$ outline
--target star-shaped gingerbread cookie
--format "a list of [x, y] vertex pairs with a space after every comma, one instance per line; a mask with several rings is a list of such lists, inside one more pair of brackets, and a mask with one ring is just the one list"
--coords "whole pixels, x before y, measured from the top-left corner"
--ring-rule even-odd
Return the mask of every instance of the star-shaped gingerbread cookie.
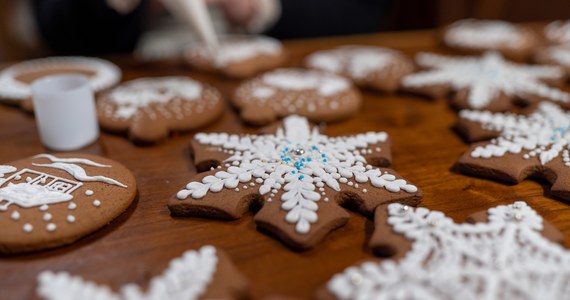
[[396, 202], [417, 205], [422, 196], [418, 188], [400, 177], [392, 170], [374, 166], [387, 166], [391, 160], [388, 135], [384, 132], [373, 132], [341, 137], [329, 137], [320, 133], [316, 127], [311, 128], [307, 119], [299, 116], [289, 116], [271, 134], [249, 135], [233, 135], [225, 133], [197, 134], [192, 144], [197, 168], [212, 167], [210, 171], [193, 176], [185, 188], [181, 190], [167, 204], [173, 216], [238, 219], [252, 206], [261, 206], [254, 219], [258, 226], [274, 234], [285, 243], [297, 249], [313, 247], [329, 232], [345, 223], [349, 215], [341, 206], [350, 207], [366, 215], [371, 215], [378, 206]]
[[551, 194], [570, 201], [570, 115], [554, 103], [541, 102], [533, 112], [527, 115], [519, 115], [511, 113], [494, 113], [487, 111], [464, 110], [460, 112], [460, 117], [457, 128], [470, 142], [481, 141], [473, 144], [467, 152], [461, 156], [458, 162], [459, 170], [464, 173], [513, 183], [517, 183], [529, 177], [539, 176], [544, 178], [552, 183]]

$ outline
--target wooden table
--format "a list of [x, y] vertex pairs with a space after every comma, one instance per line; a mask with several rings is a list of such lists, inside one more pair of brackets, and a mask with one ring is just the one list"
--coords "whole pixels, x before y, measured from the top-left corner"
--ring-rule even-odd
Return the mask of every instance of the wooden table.
[[[108, 284], [115, 289], [130, 282], [146, 285], [151, 277], [162, 273], [169, 261], [189, 249], [196, 249], [206, 244], [213, 244], [226, 251], [238, 267], [251, 281], [253, 297], [257, 299], [278, 294], [307, 299], [335, 273], [356, 262], [374, 257], [367, 247], [367, 240], [371, 232], [372, 221], [354, 212], [346, 225], [332, 232], [319, 244], [311, 250], [300, 252], [291, 251], [279, 241], [256, 230], [251, 213], [236, 221], [222, 221], [193, 218], [171, 218], [165, 204], [186, 182], [195, 171], [188, 150], [191, 134], [177, 136], [165, 143], [150, 147], [137, 147], [121, 136], [102, 134], [95, 151], [124, 164], [134, 172], [139, 186], [139, 198], [130, 210], [105, 228], [69, 246], [38, 253], [0, 258], [0, 299], [29, 299], [34, 297], [37, 274], [44, 269], [63, 270], [103, 284]], [[393, 169], [423, 190], [425, 197], [421, 205], [444, 212], [458, 222], [463, 221], [469, 214], [501, 204], [524, 200], [566, 235], [570, 234], [570, 206], [547, 195], [548, 183], [528, 181], [512, 186], [488, 180], [464, 176], [451, 170], [457, 158], [467, 149], [467, 145], [450, 128], [456, 120], [456, 115], [443, 99], [434, 101], [411, 95], [393, 95], [364, 91], [364, 103], [360, 115], [347, 121], [328, 125], [327, 133], [331, 135], [352, 134], [364, 131], [387, 131], [392, 137]], [[393, 47], [412, 54], [420, 50], [438, 50], [431, 31], [423, 31], [292, 41], [285, 43], [291, 54], [291, 66], [299, 66], [302, 58], [310, 52], [344, 44], [369, 44]], [[14, 108], [0, 106], [0, 162], [6, 162], [44, 152], [38, 138], [33, 117]], [[180, 65], [168, 63], [139, 65], [123, 60], [114, 60], [123, 67], [125, 80], [146, 76], [173, 75], [189, 75], [218, 87], [227, 98], [239, 82], [206, 74], [195, 73]], [[208, 131], [255, 132], [255, 128], [245, 128], [229, 107], [223, 119], [203, 130]]]

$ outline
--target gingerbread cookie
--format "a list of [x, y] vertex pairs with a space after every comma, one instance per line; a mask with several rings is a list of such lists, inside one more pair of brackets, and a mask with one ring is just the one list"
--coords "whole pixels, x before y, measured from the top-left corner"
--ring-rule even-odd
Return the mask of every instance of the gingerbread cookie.
[[345, 223], [349, 215], [340, 205], [351, 207], [364, 214], [371, 215], [376, 207], [393, 202], [401, 202], [414, 205], [420, 201], [422, 194], [417, 188], [389, 169], [374, 167], [370, 164], [386, 166], [390, 163], [389, 137], [384, 131], [332, 138], [320, 133], [316, 127], [311, 128], [306, 118], [298, 116], [284, 118], [282, 126], [276, 128], [272, 134], [258, 135], [230, 135], [226, 133], [197, 134], [192, 145], [195, 155], [195, 164], [202, 169], [206, 166], [212, 166], [211, 170], [192, 177], [186, 187], [167, 203], [173, 216], [210, 217], [236, 220], [252, 207], [261, 206], [254, 219], [258, 226], [272, 233], [291, 247], [302, 249], [314, 246], [329, 232]]
[[245, 82], [240, 85], [235, 92], [232, 103], [240, 110], [240, 116], [245, 122], [255, 125], [265, 125], [285, 116], [295, 114], [304, 116], [315, 122], [331, 122], [347, 118], [357, 113], [361, 104], [361, 95], [347, 79], [331, 73], [301, 69], [277, 69]]
[[286, 60], [286, 55], [281, 42], [275, 39], [264, 36], [227, 36], [221, 38], [219, 48], [215, 50], [211, 49], [206, 45], [201, 43], [194, 43], [187, 47], [184, 54], [186, 61], [190, 66], [203, 71], [220, 73], [230, 77], [239, 78], [246, 78], [257, 74], [283, 65]]
[[204, 126], [219, 117], [224, 112], [224, 103], [219, 92], [212, 87], [186, 77], [159, 77], [155, 78], [143, 78], [124, 83], [100, 96], [97, 103], [98, 118], [102, 129], [114, 132], [128, 132], [128, 136], [134, 141], [151, 143], [160, 141], [166, 138], [171, 130], [176, 132], [192, 130]]
[[371, 241], [379, 246], [393, 248], [398, 250], [409, 249], [401, 260], [369, 261], [349, 268], [334, 276], [318, 294], [318, 299], [561, 299], [568, 298], [567, 280], [570, 275], [570, 252], [559, 245], [564, 239], [563, 235], [548, 223], [524, 202], [519, 201], [509, 205], [501, 205], [476, 214], [469, 218], [470, 223], [458, 224], [440, 212], [422, 208], [413, 208], [399, 204], [390, 204], [387, 209], [378, 209], [375, 218], [375, 225], [380, 228], [391, 227], [380, 235], [374, 234]]
[[451, 91], [456, 92], [450, 104], [456, 108], [461, 109], [469, 108], [474, 109], [484, 109], [492, 111], [507, 111], [511, 108], [515, 100], [530, 103], [542, 100], [548, 100], [570, 105], [570, 94], [554, 87], [550, 87], [547, 83], [561, 84], [565, 78], [564, 72], [561, 68], [553, 66], [527, 65], [508, 62], [499, 54], [495, 52], [488, 52], [479, 57], [452, 57], [426, 53], [419, 53], [416, 58], [418, 64], [428, 70], [407, 76], [402, 81], [402, 87], [409, 91], [428, 95], [437, 98], [446, 96]]
[[526, 59], [535, 49], [539, 45], [540, 40], [535, 32], [523, 26], [510, 23], [504, 21], [488, 20], [464, 19], [447, 26], [443, 29], [442, 36], [443, 43], [449, 47], [469, 53], [479, 53], [490, 50], [501, 52], [505, 56], [515, 60], [522, 61]]
[[153, 278], [145, 292], [139, 285], [132, 283], [121, 287], [120, 292], [116, 293], [106, 286], [99, 285], [93, 282], [85, 280], [78, 276], [73, 276], [65, 272], [54, 273], [50, 271], [44, 271], [38, 275], [38, 281], [37, 294], [46, 300], [73, 299], [93, 300], [100, 299], [128, 300], [133, 299], [189, 300], [200, 299], [242, 299], [247, 296], [248, 283], [235, 267], [226, 254], [212, 246], [205, 246], [196, 251], [191, 250], [184, 252], [182, 256], [172, 260], [163, 274]]
[[471, 141], [492, 138], [492, 140], [475, 143], [458, 161], [459, 170], [464, 173], [514, 183], [518, 183], [528, 177], [541, 176], [552, 183], [551, 194], [570, 201], [570, 129], [570, 115], [554, 103], [542, 102], [530, 115], [518, 115], [510, 113], [493, 113], [486, 111], [477, 111], [465, 110], [460, 112], [459, 129]]
[[37, 79], [45, 76], [59, 74], [71, 73], [84, 75], [89, 78], [90, 84], [95, 92], [111, 87], [120, 81], [121, 77], [121, 70], [115, 65], [108, 61], [96, 58], [80, 57], [48, 57], [50, 58], [37, 59], [15, 64], [5, 69], [0, 72], [0, 101], [19, 104], [24, 109], [28, 111], [33, 111], [33, 106], [31, 99], [31, 83]]
[[13, 162], [0, 166], [0, 253], [19, 253], [50, 248], [71, 243], [84, 236], [106, 225], [126, 210], [132, 202], [136, 194], [136, 184], [134, 176], [121, 164], [105, 158], [84, 154], [41, 154], [33, 157]]
[[548, 47], [539, 50], [535, 53], [534, 60], [539, 63], [544, 64], [557, 65], [563, 68], [568, 76], [570, 73], [570, 45], [557, 45]]
[[543, 31], [545, 38], [548, 42], [555, 44], [561, 44], [570, 45], [570, 20], [562, 21], [558, 20], [548, 24]]
[[368, 87], [382, 91], [393, 92], [399, 88], [401, 78], [413, 72], [414, 67], [412, 61], [401, 52], [388, 48], [372, 46], [360, 46], [352, 45], [338, 47], [334, 49], [319, 51], [308, 56], [305, 60], [305, 65], [309, 68], [335, 73], [349, 78], [358, 85], [364, 87]]

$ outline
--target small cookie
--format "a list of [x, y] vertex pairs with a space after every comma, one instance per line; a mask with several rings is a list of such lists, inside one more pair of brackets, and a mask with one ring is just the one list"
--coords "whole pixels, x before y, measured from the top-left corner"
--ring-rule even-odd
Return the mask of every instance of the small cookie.
[[548, 24], [543, 31], [545, 38], [547, 41], [553, 44], [563, 44], [570, 45], [570, 20], [562, 21], [558, 20]]
[[518, 61], [523, 61], [533, 52], [540, 42], [538, 36], [531, 30], [523, 26], [510, 23], [504, 21], [490, 20], [465, 19], [453, 23], [447, 26], [443, 29], [442, 36], [443, 43], [449, 47], [469, 53], [479, 53], [490, 50], [501, 52], [505, 56]]
[[557, 45], [544, 48], [540, 49], [535, 53], [534, 60], [538, 63], [542, 64], [557, 65], [563, 68], [568, 76], [570, 73], [570, 44], [568, 45]]
[[469, 218], [470, 223], [458, 224], [440, 212], [422, 208], [413, 208], [398, 204], [390, 204], [387, 209], [376, 209], [375, 226], [382, 228], [392, 227], [381, 235], [373, 234], [371, 243], [384, 247], [390, 247], [400, 251], [407, 249], [401, 260], [369, 261], [346, 269], [332, 278], [317, 294], [317, 299], [561, 299], [568, 298], [566, 281], [570, 275], [570, 252], [559, 245], [565, 237], [524, 202], [519, 201], [509, 205], [501, 205], [476, 214]]
[[171, 130], [176, 132], [192, 130], [204, 126], [218, 118], [224, 112], [224, 102], [219, 92], [212, 87], [186, 77], [157, 77], [155, 78], [142, 78], [126, 82], [115, 88], [106, 92], [99, 97], [97, 104], [98, 119], [102, 128], [109, 131], [118, 132], [128, 132], [129, 137], [134, 141], [152, 143], [160, 141], [166, 138]]
[[460, 118], [458, 122], [458, 128], [469, 140], [474, 141], [484, 138], [493, 138], [493, 140], [475, 143], [458, 161], [459, 170], [464, 173], [514, 183], [520, 182], [528, 177], [541, 176], [552, 183], [551, 194], [570, 201], [570, 115], [554, 103], [542, 102], [530, 115], [518, 115], [510, 113], [493, 113], [486, 111], [479, 111], [465, 110], [460, 112]]
[[269, 70], [283, 65], [286, 59], [286, 55], [280, 41], [266, 36], [241, 36], [240, 35], [223, 37], [220, 41], [219, 49], [215, 50], [210, 49], [207, 45], [200, 43], [192, 44], [186, 48], [184, 55], [187, 63], [191, 66], [197, 69], [209, 72], [215, 72], [223, 74], [229, 77], [240, 78], [245, 78], [253, 76], [261, 72]]
[[135, 179], [129, 170], [117, 162], [101, 157], [84, 154], [60, 154], [56, 156], [48, 154], [41, 154], [33, 157], [9, 163], [0, 167], [0, 253], [18, 253], [51, 248], [71, 243], [84, 236], [106, 225], [126, 210], [132, 202], [137, 192]]
[[102, 299], [126, 300], [131, 299], [193, 300], [198, 299], [244, 299], [248, 294], [248, 284], [245, 278], [239, 272], [226, 254], [212, 246], [205, 246], [196, 251], [190, 250], [185, 252], [179, 257], [171, 261], [168, 268], [160, 275], [153, 278], [147, 288], [143, 289], [138, 285], [133, 283], [122, 286], [119, 293], [112, 291], [110, 287], [97, 284], [91, 281], [87, 281], [79, 276], [73, 276], [65, 272], [54, 273], [50, 271], [43, 271], [38, 276], [37, 294], [46, 300], [75, 299], [91, 300]]
[[318, 71], [290, 68], [292, 69], [279, 69], [265, 73], [240, 85], [236, 90], [232, 100], [234, 105], [239, 108], [241, 117], [245, 122], [255, 125], [265, 125], [285, 116], [295, 114], [304, 116], [315, 122], [331, 122], [347, 118], [357, 113], [361, 104], [361, 95], [348, 80], [335, 74]]
[[33, 111], [33, 105], [31, 99], [31, 83], [37, 79], [48, 75], [72, 73], [84, 75], [89, 78], [90, 83], [94, 91], [97, 92], [110, 87], [119, 82], [121, 78], [121, 70], [115, 65], [108, 61], [96, 58], [80, 57], [50, 57], [48, 58], [37, 59], [15, 64], [5, 69], [0, 72], [0, 101], [19, 104], [24, 109], [28, 111]]
[[335, 73], [350, 78], [357, 86], [368, 87], [382, 91], [393, 92], [399, 88], [401, 78], [413, 72], [414, 68], [413, 62], [401, 52], [388, 48], [372, 46], [361, 46], [352, 45], [338, 47], [334, 49], [318, 51], [308, 56], [305, 60], [305, 67]]
[[201, 169], [208, 164], [212, 170], [193, 176], [185, 188], [167, 203], [173, 216], [238, 219], [252, 207], [261, 206], [254, 219], [258, 226], [272, 233], [291, 247], [301, 249], [312, 247], [331, 231], [345, 224], [349, 215], [340, 205], [349, 206], [364, 214], [372, 214], [376, 207], [393, 202], [402, 202], [415, 206], [423, 196], [417, 187], [407, 182], [390, 169], [374, 167], [370, 164], [386, 166], [390, 163], [389, 135], [381, 131], [342, 137], [329, 137], [320, 133], [316, 127], [311, 128], [306, 118], [298, 116], [289, 116], [271, 134], [257, 135], [230, 135], [226, 133], [197, 134], [192, 145], [195, 156], [195, 164]]
[[479, 57], [456, 57], [425, 53], [419, 53], [416, 58], [417, 63], [428, 70], [405, 77], [402, 81], [402, 87], [409, 91], [428, 95], [435, 98], [444, 97], [452, 91], [456, 92], [450, 104], [457, 109], [483, 109], [493, 111], [506, 111], [512, 108], [514, 100], [518, 100], [530, 103], [545, 100], [555, 101], [570, 106], [570, 94], [546, 84], [561, 84], [565, 78], [564, 70], [555, 66], [527, 65], [508, 62], [498, 52], [487, 52]]

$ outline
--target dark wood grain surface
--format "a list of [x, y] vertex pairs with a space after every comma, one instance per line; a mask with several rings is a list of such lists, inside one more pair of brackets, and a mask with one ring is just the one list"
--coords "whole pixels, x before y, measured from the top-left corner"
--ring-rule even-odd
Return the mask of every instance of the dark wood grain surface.
[[[129, 211], [103, 229], [69, 246], [32, 254], [0, 257], [0, 299], [29, 299], [34, 297], [37, 273], [46, 269], [66, 271], [103, 284], [108, 284], [114, 289], [131, 282], [146, 285], [151, 277], [162, 273], [169, 261], [189, 249], [196, 249], [205, 244], [212, 244], [226, 251], [237, 266], [250, 280], [252, 296], [257, 299], [272, 295], [308, 298], [335, 273], [358, 261], [374, 257], [366, 244], [372, 228], [372, 221], [352, 212], [348, 223], [330, 234], [312, 250], [300, 252], [291, 251], [279, 241], [256, 230], [251, 213], [236, 221], [222, 221], [192, 218], [172, 218], [166, 206], [167, 200], [179, 190], [195, 172], [188, 149], [192, 134], [181, 134], [164, 143], [151, 147], [137, 147], [121, 136], [102, 134], [97, 144], [87, 150], [121, 162], [133, 171], [138, 181], [139, 195]], [[548, 183], [528, 180], [515, 186], [461, 175], [452, 170], [455, 161], [469, 147], [450, 129], [457, 117], [444, 99], [431, 100], [411, 95], [392, 95], [363, 90], [364, 104], [358, 116], [343, 122], [327, 125], [326, 132], [330, 135], [352, 134], [367, 131], [387, 131], [392, 137], [393, 169], [423, 190], [425, 196], [421, 205], [444, 212], [458, 222], [475, 212], [518, 200], [526, 201], [566, 236], [570, 235], [570, 206], [548, 195]], [[394, 47], [411, 55], [420, 50], [439, 51], [432, 31], [290, 41], [285, 44], [291, 55], [290, 66], [299, 66], [303, 57], [310, 52], [344, 44], [368, 44]], [[40, 144], [33, 117], [15, 108], [0, 105], [0, 164], [46, 151]], [[174, 75], [189, 75], [218, 87], [227, 98], [239, 82], [211, 75], [196, 73], [176, 63], [138, 64], [129, 59], [120, 58], [116, 61], [123, 69], [125, 80], [145, 76]], [[204, 130], [209, 131], [254, 132], [254, 128], [245, 128], [229, 106], [224, 117]]]

